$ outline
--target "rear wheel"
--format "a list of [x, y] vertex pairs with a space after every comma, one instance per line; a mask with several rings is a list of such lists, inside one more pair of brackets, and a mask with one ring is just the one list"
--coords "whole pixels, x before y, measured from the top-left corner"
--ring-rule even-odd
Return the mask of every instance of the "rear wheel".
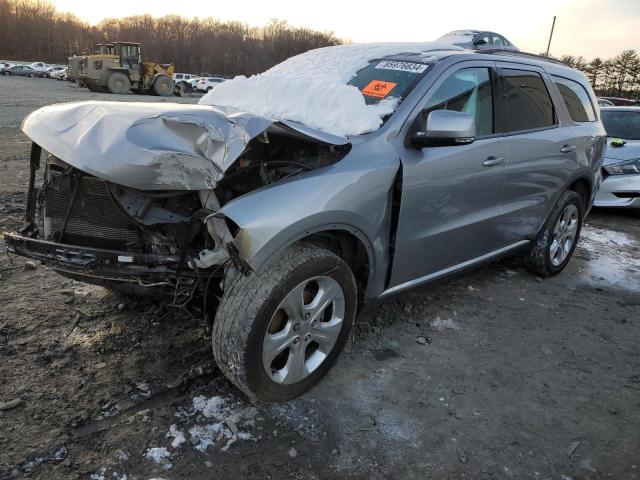
[[152, 86], [152, 91], [154, 95], [161, 96], [169, 96], [173, 94], [174, 90], [174, 86], [173, 82], [169, 76], [165, 75], [159, 75], [154, 82]]
[[269, 401], [284, 401], [298, 396], [312, 387], [324, 376], [336, 360], [348, 338], [356, 312], [356, 284], [350, 268], [332, 252], [314, 245], [300, 244], [292, 246], [275, 259], [260, 273], [253, 273], [248, 276], [238, 275], [224, 295], [216, 313], [212, 334], [213, 353], [218, 366], [231, 381], [251, 398]]
[[125, 94], [129, 92], [131, 85], [129, 78], [125, 74], [121, 72], [112, 72], [109, 76], [107, 80], [107, 87], [109, 92], [113, 94]]
[[558, 274], [566, 267], [574, 252], [579, 238], [584, 216], [584, 209], [581, 198], [576, 192], [566, 191], [561, 196], [535, 241], [534, 246], [527, 259], [527, 265], [530, 270], [538, 275], [547, 277]]

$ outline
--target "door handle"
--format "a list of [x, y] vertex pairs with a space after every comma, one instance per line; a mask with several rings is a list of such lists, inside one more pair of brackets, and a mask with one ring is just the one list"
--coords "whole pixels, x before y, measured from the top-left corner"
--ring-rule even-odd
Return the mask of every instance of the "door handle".
[[492, 166], [499, 165], [505, 163], [505, 161], [504, 157], [489, 156], [482, 164], [484, 166]]
[[561, 153], [570, 153], [576, 150], [576, 146], [568, 145], [564, 145], [560, 150]]

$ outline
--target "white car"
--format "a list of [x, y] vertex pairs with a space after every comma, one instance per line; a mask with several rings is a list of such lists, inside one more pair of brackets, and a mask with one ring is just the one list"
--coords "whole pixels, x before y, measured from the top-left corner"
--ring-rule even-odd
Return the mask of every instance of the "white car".
[[32, 62], [34, 63], [27, 65], [30, 67], [34, 70], [35, 70], [38, 76], [43, 77], [49, 77], [49, 73], [48, 69], [52, 66], [43, 62]]
[[196, 85], [197, 91], [202, 92], [207, 92], [214, 88], [217, 84], [224, 82], [226, 79], [218, 77], [204, 77], [199, 80]]
[[181, 81], [187, 81], [193, 79], [197, 77], [196, 75], [183, 73], [175, 73], [171, 76], [175, 84]]
[[68, 67], [63, 67], [62, 68], [58, 68], [50, 72], [50, 77], [59, 80], [66, 80], [67, 78]]

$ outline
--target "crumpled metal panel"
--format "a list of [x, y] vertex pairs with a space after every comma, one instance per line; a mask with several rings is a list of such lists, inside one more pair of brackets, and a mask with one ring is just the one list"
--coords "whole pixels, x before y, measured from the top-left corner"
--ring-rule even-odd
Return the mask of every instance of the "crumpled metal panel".
[[214, 188], [225, 172], [243, 152], [250, 141], [271, 126], [280, 129], [285, 125], [308, 137], [328, 143], [345, 144], [347, 140], [289, 122], [281, 122], [228, 108], [197, 105], [187, 105], [168, 103], [144, 103], [88, 101], [53, 105], [41, 108], [27, 116], [22, 123], [22, 129], [26, 135], [48, 152], [80, 170], [108, 181], [142, 190], [197, 190]]

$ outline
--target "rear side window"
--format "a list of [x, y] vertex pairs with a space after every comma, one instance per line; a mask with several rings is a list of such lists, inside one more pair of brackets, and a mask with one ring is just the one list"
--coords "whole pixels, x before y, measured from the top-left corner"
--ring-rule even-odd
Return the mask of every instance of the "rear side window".
[[505, 127], [505, 132], [510, 132], [548, 128], [557, 124], [554, 105], [541, 75], [535, 72], [511, 69], [500, 69], [505, 98], [508, 120]]
[[596, 115], [588, 94], [584, 87], [577, 82], [565, 78], [553, 76], [553, 79], [561, 94], [572, 119], [575, 122], [591, 122], [596, 120]]

